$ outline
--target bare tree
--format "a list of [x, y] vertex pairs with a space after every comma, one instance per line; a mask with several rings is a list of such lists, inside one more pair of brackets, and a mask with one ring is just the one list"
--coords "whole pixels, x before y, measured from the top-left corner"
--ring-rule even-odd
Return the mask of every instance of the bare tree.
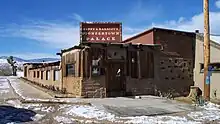
[[16, 64], [15, 66], [16, 62], [13, 57], [14, 56], [10, 56], [7, 58], [7, 62], [11, 65], [12, 69], [13, 76], [17, 76], [16, 71], [17, 73], [17, 68]]

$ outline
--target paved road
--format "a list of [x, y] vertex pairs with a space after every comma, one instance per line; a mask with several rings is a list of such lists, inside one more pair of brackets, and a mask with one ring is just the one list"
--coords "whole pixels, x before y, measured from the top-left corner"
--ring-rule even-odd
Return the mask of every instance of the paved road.
[[3, 77], [0, 77], [0, 101], [1, 103], [8, 100], [13, 99], [18, 99], [19, 97], [13, 90], [12, 86], [11, 88], [10, 86], [7, 79]]
[[84, 101], [91, 103], [96, 106], [102, 108], [104, 107], [107, 111], [111, 112], [119, 116], [140, 116], [147, 115], [145, 116], [160, 115], [175, 113], [178, 113], [188, 111], [194, 111], [195, 107], [191, 105], [178, 102], [177, 102], [173, 100], [164, 99], [156, 97], [149, 97], [151, 96], [140, 99], [124, 98], [123, 97], [117, 98], [96, 99], [88, 99]]
[[[49, 112], [53, 112], [58, 113], [55, 111], [55, 107], [60, 106], [56, 104], [49, 105], [51, 104], [44, 105], [40, 104], [22, 104], [20, 101], [21, 97], [14, 91], [14, 89], [8, 80], [8, 77], [0, 77], [0, 124], [4, 124], [12, 122], [23, 123], [45, 123], [52, 122], [56, 124], [57, 123], [53, 118], [51, 115], [53, 114]], [[40, 91], [38, 91], [31, 86], [22, 83], [18, 81], [17, 88], [21, 88], [20, 91], [22, 91], [25, 96], [28, 97], [47, 98], [49, 97]], [[11, 82], [12, 81], [17, 81], [17, 77], [10, 77]], [[23, 91], [27, 92], [28, 93], [24, 93]]]
[[16, 77], [10, 77], [9, 79], [8, 77], [9, 82], [10, 82], [12, 87], [13, 87], [16, 92], [17, 93], [21, 95], [26, 98], [41, 99], [49, 99], [53, 98], [53, 97], [46, 93], [26, 83], [22, 80], [21, 80]]

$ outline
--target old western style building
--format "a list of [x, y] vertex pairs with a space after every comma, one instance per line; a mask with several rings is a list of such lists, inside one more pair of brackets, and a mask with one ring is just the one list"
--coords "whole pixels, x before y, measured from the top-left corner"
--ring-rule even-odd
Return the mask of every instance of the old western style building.
[[[155, 28], [125, 40], [123, 44], [120, 38], [115, 37], [120, 41], [106, 42], [96, 42], [91, 38], [81, 38], [88, 40], [85, 42], [81, 41], [80, 45], [61, 51], [61, 72], [59, 80], [60, 82], [56, 84], [53, 80], [49, 81], [46, 80], [47, 75], [42, 81], [39, 77], [33, 76], [37, 74], [39, 70], [39, 76], [42, 69], [46, 75], [48, 67], [40, 66], [30, 68], [31, 76], [27, 78], [32, 81], [37, 82], [48, 87], [54, 87], [58, 88], [66, 93], [71, 94], [74, 96], [87, 97], [108, 97], [115, 96], [138, 95], [150, 94], [155, 95], [172, 93], [177, 96], [180, 95], [188, 95], [190, 86], [193, 85], [193, 65], [194, 49], [193, 45], [194, 37], [193, 33], [182, 32], [163, 29], [157, 29]], [[89, 35], [88, 31], [86, 35]], [[118, 36], [118, 33], [114, 34]], [[98, 38], [102, 40], [102, 37]]]
[[[210, 65], [212, 69], [211, 68], [210, 79], [210, 97], [213, 99], [220, 99], [220, 44], [217, 43], [213, 41], [210, 41]], [[197, 34], [196, 40], [195, 65], [194, 74], [195, 86], [198, 86], [203, 92], [204, 90], [204, 76], [203, 72], [204, 67], [203, 44], [203, 35], [201, 34]]]
[[[197, 70], [202, 68], [202, 63], [200, 54], [202, 49], [198, 34], [195, 33], [172, 30], [157, 28], [152, 28], [126, 40], [122, 41], [121, 36], [121, 23], [81, 23], [80, 28], [80, 44], [68, 49], [60, 50], [61, 62], [49, 63], [45, 64], [39, 63], [32, 64], [28, 63], [24, 65], [24, 76], [29, 80], [43, 86], [54, 90], [58, 90], [76, 97], [109, 97], [135, 95], [144, 95], [148, 94], [155, 95], [166, 95], [171, 94], [175, 96], [186, 96], [189, 94], [190, 88], [194, 83], [202, 89], [201, 74]], [[212, 64], [218, 66], [217, 61], [219, 59], [215, 57]], [[213, 89], [214, 96], [218, 96], [218, 89]], [[215, 45], [215, 51], [218, 48], [216, 44], [211, 43]], [[195, 67], [194, 77], [193, 75], [194, 65]], [[216, 77], [213, 76], [213, 80], [217, 80]], [[218, 86], [213, 85], [213, 88]]]
[[24, 69], [24, 78], [29, 80], [36, 84], [49, 89], [53, 90], [60, 91], [62, 90], [61, 83], [60, 63], [60, 61], [56, 61], [58, 62], [42, 63], [26, 63], [23, 65]]
[[71, 93], [77, 96], [90, 97], [100, 97], [123, 96], [127, 95], [148, 94], [154, 94], [155, 92], [153, 88], [155, 86], [154, 82], [158, 79], [157, 77], [158, 69], [156, 69], [157, 65], [159, 52], [158, 53], [159, 45], [138, 45], [118, 43], [86, 43], [81, 45], [62, 51], [62, 65], [63, 84], [63, 88], [65, 88], [67, 93]]
[[195, 47], [194, 42], [196, 37], [195, 33], [177, 31], [157, 28], [154, 28], [149, 30], [121, 42], [116, 43], [84, 42], [78, 46], [62, 51], [62, 65], [63, 85], [67, 92], [74, 94], [77, 96], [94, 97], [100, 97], [100, 95], [109, 96], [139, 95], [148, 94], [158, 95], [159, 94], [173, 93], [173, 95], [188, 95], [190, 88], [194, 83], [193, 80], [194, 54]]
[[159, 86], [164, 89], [168, 89], [177, 90], [179, 94], [181, 89], [185, 92], [189, 92], [189, 87], [193, 85], [194, 83], [193, 78], [193, 74], [195, 50], [195, 43], [196, 35], [195, 33], [179, 31], [166, 29], [157, 28], [153, 28], [149, 30], [148, 30], [128, 39], [122, 42], [125, 42], [123, 43], [144, 44], [160, 44], [161, 46], [160, 52], [164, 54], [166, 56], [159, 56], [159, 65], [158, 63], [160, 81], [158, 82], [162, 83]]

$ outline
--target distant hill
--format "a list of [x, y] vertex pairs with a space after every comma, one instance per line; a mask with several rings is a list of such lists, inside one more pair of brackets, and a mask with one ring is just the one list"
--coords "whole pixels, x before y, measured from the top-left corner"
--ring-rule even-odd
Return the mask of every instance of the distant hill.
[[[55, 58], [44, 58], [34, 59], [30, 59], [26, 60], [21, 58], [15, 57], [14, 58], [16, 62], [41, 62], [45, 61], [43, 62], [52, 61], [57, 61], [61, 59]], [[7, 63], [7, 58], [9, 57], [6, 56], [1, 56], [0, 59], [1, 60], [3, 61], [0, 61], [0, 63], [6, 60]]]
[[40, 58], [38, 59], [34, 59], [26, 60], [24, 61], [31, 62], [44, 62], [53, 61], [57, 61], [61, 59], [53, 58]]
[[[25, 62], [26, 60], [16, 57], [14, 57], [15, 60], [19, 62]], [[1, 56], [0, 59], [5, 60], [6, 60], [7, 63], [7, 60], [8, 56]]]
[[[34, 62], [32, 63], [39, 62], [46, 62], [57, 61], [61, 59], [55, 58], [44, 58], [34, 59], [30, 59], [26, 60], [18, 57], [14, 57], [15, 60], [18, 68], [18, 70], [22, 71], [22, 67], [24, 63], [28, 63], [31, 62], [29, 63]], [[7, 60], [8, 57], [6, 56], [1, 56], [0, 59], [0, 76], [1, 74], [2, 73], [9, 70], [11, 67], [8, 63]]]

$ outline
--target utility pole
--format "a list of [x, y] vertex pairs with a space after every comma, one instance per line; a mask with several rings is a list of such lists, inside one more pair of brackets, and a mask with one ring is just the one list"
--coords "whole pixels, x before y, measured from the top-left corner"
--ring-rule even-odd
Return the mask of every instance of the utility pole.
[[209, 18], [209, 0], [203, 0], [204, 4], [203, 8], [204, 14], [204, 96], [205, 100], [210, 100], [210, 75], [208, 73], [209, 69], [210, 57], [210, 35]]

